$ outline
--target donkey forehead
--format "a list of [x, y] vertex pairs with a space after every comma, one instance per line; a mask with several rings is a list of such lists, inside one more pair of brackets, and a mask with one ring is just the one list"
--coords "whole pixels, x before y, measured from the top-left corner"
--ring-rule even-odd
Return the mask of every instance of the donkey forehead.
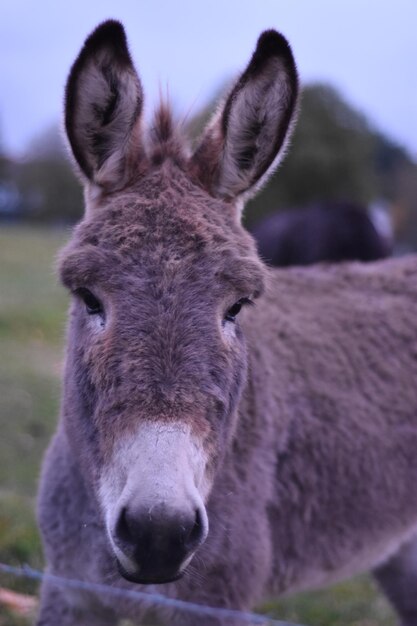
[[155, 274], [185, 275], [189, 281], [197, 280], [199, 273], [207, 283], [210, 277], [217, 276], [219, 283], [233, 283], [237, 291], [252, 292], [262, 292], [263, 269], [258, 260], [253, 240], [234, 217], [234, 210], [229, 206], [188, 185], [181, 180], [181, 173], [177, 172], [174, 186], [171, 180], [164, 181], [159, 171], [149, 180], [123, 193], [103, 199], [101, 206], [95, 207], [76, 229], [73, 239], [62, 255], [61, 273], [64, 283], [71, 287], [74, 279], [78, 283], [103, 281], [116, 286], [120, 271], [142, 277], [150, 273]]
[[142, 179], [122, 192], [102, 197], [99, 206], [88, 212], [88, 218], [81, 230], [86, 232], [89, 237], [93, 231], [102, 243], [117, 245], [121, 239], [126, 248], [130, 244], [136, 249], [139, 240], [142, 247], [147, 244], [157, 244], [161, 243], [175, 245], [187, 250], [200, 250], [202, 246], [212, 243], [230, 243], [230, 229], [234, 230], [234, 235], [237, 240], [239, 231], [233, 228], [233, 220], [228, 219], [234, 212], [222, 202], [211, 197], [190, 182], [187, 176], [178, 168], [168, 162], [161, 167], [155, 169]]

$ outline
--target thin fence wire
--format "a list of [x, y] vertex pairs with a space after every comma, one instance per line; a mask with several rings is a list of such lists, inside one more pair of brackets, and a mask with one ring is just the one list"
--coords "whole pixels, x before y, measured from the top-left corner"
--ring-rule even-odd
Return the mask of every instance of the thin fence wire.
[[302, 625], [274, 619], [265, 615], [260, 614], [204, 605], [167, 597], [161, 594], [124, 589], [100, 583], [92, 583], [74, 579], [70, 579], [34, 569], [26, 565], [22, 567], [16, 567], [0, 562], [0, 572], [16, 577], [50, 582], [57, 586], [82, 591], [87, 591], [99, 595], [105, 595], [138, 601], [150, 607], [168, 607], [200, 616], [217, 617], [221, 619], [239, 621], [243, 624], [257, 624], [265, 626], [302, 626]]

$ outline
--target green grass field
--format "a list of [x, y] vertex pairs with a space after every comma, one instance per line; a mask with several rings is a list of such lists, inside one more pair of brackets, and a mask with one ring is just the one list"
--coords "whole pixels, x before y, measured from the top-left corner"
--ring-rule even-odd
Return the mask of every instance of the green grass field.
[[[4, 227], [0, 228], [0, 519], [0, 561], [17, 565], [28, 563], [34, 567], [42, 567], [41, 549], [34, 517], [35, 497], [42, 455], [55, 425], [59, 401], [60, 379], [63, 357], [63, 342], [67, 297], [63, 289], [58, 286], [53, 270], [56, 251], [65, 240], [65, 232]], [[389, 607], [368, 577], [361, 577], [349, 582], [338, 585], [329, 590], [299, 595], [293, 598], [269, 602], [261, 608], [277, 618], [311, 626], [391, 626], [396, 622]], [[26, 593], [36, 593], [36, 585], [0, 574], [0, 586]], [[27, 626], [32, 620], [14, 617], [0, 606], [0, 626]]]

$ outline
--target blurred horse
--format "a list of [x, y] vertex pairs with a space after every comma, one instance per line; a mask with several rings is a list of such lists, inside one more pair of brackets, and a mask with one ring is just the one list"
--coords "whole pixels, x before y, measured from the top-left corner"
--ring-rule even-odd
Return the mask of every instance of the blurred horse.
[[252, 232], [257, 242], [259, 254], [267, 264], [277, 267], [284, 267], [298, 265], [309, 265], [320, 262], [362, 261], [367, 262], [387, 257], [391, 252], [391, 245], [387, 236], [380, 231], [365, 208], [355, 204], [354, 203], [324, 203], [297, 210], [288, 210], [268, 216], [254, 227]]

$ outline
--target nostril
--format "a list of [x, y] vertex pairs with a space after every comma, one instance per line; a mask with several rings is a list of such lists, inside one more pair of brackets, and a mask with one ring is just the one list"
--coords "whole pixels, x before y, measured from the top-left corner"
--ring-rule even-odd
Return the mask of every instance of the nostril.
[[133, 535], [129, 521], [127, 509], [126, 507], [123, 507], [120, 513], [115, 529], [116, 535], [119, 541], [124, 544], [131, 544], [133, 540]]
[[195, 549], [201, 542], [204, 535], [204, 525], [201, 513], [198, 508], [195, 513], [194, 523], [185, 541], [185, 545], [188, 551]]

